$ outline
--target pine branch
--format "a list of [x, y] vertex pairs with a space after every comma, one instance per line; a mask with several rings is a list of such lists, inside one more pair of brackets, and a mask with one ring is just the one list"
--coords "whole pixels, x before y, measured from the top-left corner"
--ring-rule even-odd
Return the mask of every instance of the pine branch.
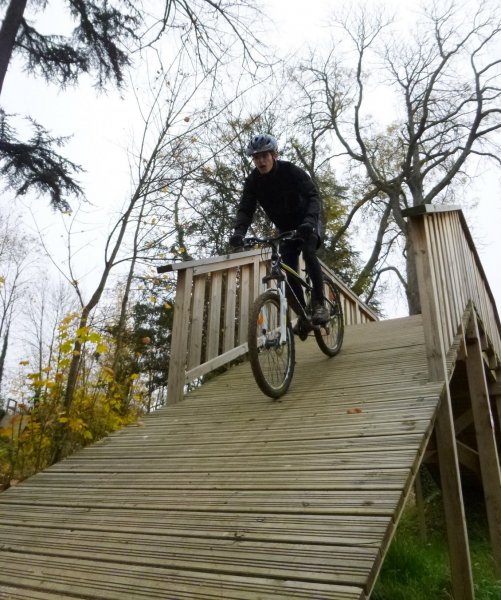
[[82, 190], [72, 175], [82, 171], [81, 167], [60, 155], [55, 149], [64, 145], [66, 139], [61, 137], [53, 137], [41, 126], [31, 119], [34, 131], [32, 137], [28, 141], [24, 142], [17, 139], [15, 130], [9, 126], [7, 115], [0, 108], [0, 175], [5, 177], [10, 187], [14, 189], [18, 196], [24, 195], [30, 191], [35, 191], [40, 194], [50, 194], [51, 203], [54, 208], [61, 211], [68, 211], [70, 207], [66, 197], [70, 195], [82, 196]]

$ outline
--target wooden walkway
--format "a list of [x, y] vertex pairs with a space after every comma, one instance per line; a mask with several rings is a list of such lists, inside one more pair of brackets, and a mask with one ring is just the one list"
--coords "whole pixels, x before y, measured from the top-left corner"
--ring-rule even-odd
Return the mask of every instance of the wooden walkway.
[[227, 371], [186, 397], [184, 401], [148, 416], [144, 422], [117, 433], [0, 495], [0, 600], [100, 599], [225, 600], [261, 599], [357, 600], [368, 598], [431, 433], [442, 384], [429, 383], [420, 316], [348, 327], [342, 352], [331, 360], [320, 353], [313, 339], [297, 344], [297, 366], [290, 392], [280, 401], [272, 401], [259, 392], [245, 363]]

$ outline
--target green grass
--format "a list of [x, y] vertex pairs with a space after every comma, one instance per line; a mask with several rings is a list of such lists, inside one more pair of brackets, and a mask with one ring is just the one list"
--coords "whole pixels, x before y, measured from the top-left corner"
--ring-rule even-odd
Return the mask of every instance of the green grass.
[[[426, 518], [428, 533], [425, 541], [420, 534], [417, 510], [412, 506], [405, 511], [382, 567], [376, 586], [370, 600], [452, 600], [447, 544], [440, 507], [440, 498], [435, 498], [426, 503]], [[488, 538], [488, 531], [484, 515], [477, 509], [473, 509], [471, 517], [467, 513], [471, 556], [476, 600], [501, 600], [501, 580], [495, 576], [494, 563]]]

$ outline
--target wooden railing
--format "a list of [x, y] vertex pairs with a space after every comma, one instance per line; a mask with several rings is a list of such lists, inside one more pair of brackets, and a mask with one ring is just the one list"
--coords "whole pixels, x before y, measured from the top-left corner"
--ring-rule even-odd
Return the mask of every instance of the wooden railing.
[[[444, 382], [443, 392], [435, 423], [435, 440], [438, 459], [451, 566], [453, 597], [459, 600], [473, 600], [475, 596], [459, 464], [459, 453], [475, 458], [479, 463], [491, 541], [496, 568], [501, 575], [501, 474], [496, 437], [496, 424], [487, 376], [496, 379], [499, 372], [501, 352], [501, 326], [495, 302], [462, 212], [458, 209], [421, 206], [407, 211], [411, 244], [415, 259], [429, 372], [431, 381]], [[451, 391], [450, 382], [459, 359], [467, 375], [467, 391], [470, 401], [470, 410], [461, 409]], [[473, 425], [475, 436], [475, 447], [471, 448], [457, 439], [458, 432], [468, 425]]]
[[[167, 403], [175, 403], [181, 399], [187, 384], [247, 353], [247, 323], [252, 302], [262, 290], [262, 278], [267, 270], [268, 253], [256, 250], [215, 257], [204, 260], [175, 263], [158, 268], [160, 273], [170, 272], [177, 273], [177, 281], [169, 369]], [[346, 325], [378, 320], [377, 315], [368, 307], [323, 264], [323, 268], [340, 288]]]
[[465, 315], [472, 305], [480, 320], [482, 328], [488, 339], [488, 345], [493, 351], [493, 368], [498, 367], [501, 356], [501, 325], [494, 298], [490, 288], [462, 211], [457, 208], [445, 208], [426, 205], [407, 210], [405, 214], [409, 219], [410, 233], [418, 270], [419, 289], [430, 371], [433, 379], [441, 378], [441, 360], [446, 357], [464, 326]]

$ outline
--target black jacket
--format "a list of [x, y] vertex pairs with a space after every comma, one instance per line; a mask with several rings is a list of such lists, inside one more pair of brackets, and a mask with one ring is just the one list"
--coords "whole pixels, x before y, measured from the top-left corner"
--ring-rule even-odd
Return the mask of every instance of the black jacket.
[[255, 168], [245, 180], [242, 196], [237, 211], [234, 229], [236, 233], [244, 235], [251, 223], [258, 203], [276, 227], [281, 232], [297, 229], [303, 223], [311, 224], [320, 238], [323, 234], [323, 223], [320, 197], [317, 189], [308, 174], [302, 169], [289, 162], [278, 160], [270, 173], [263, 175]]

